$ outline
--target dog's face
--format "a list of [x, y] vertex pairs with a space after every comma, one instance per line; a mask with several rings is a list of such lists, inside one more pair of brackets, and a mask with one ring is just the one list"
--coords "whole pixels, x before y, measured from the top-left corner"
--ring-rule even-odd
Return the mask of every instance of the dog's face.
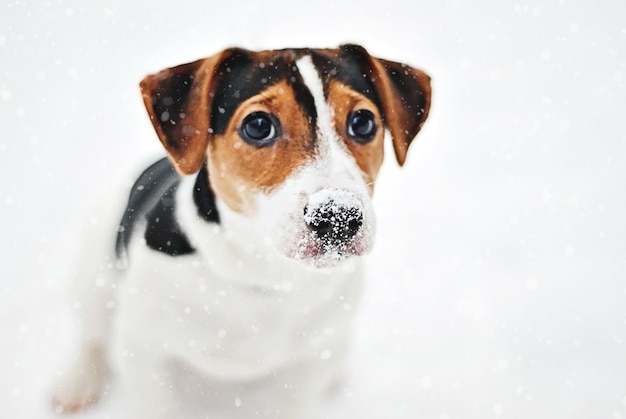
[[288, 257], [305, 261], [317, 267], [330, 266], [347, 257], [362, 255], [370, 249], [374, 232], [374, 219], [370, 198], [383, 158], [383, 142], [386, 130], [390, 131], [398, 163], [403, 164], [410, 143], [427, 117], [430, 101], [430, 78], [421, 71], [405, 65], [371, 57], [362, 47], [348, 45], [332, 50], [297, 49], [255, 52], [231, 48], [211, 57], [163, 71], [145, 78], [141, 84], [144, 101], [158, 135], [179, 172], [183, 174], [195, 174], [207, 162], [211, 188], [230, 213], [222, 222], [237, 218], [235, 224], [246, 229], [248, 237], [255, 237]]

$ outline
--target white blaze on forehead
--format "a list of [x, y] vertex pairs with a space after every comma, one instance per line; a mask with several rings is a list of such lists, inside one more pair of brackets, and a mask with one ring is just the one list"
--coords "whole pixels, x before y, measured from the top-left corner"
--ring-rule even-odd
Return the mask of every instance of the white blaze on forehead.
[[318, 72], [313, 63], [310, 56], [305, 56], [295, 61], [305, 84], [308, 88], [314, 99], [315, 106], [317, 111], [317, 123], [321, 135], [327, 138], [331, 138], [336, 136], [334, 131], [332, 122], [333, 112], [326, 102], [324, 91], [323, 84]]
[[341, 172], [343, 176], [352, 179], [360, 178], [360, 172], [354, 159], [341, 139], [335, 130], [333, 122], [334, 110], [327, 102], [324, 93], [324, 87], [318, 71], [314, 65], [310, 56], [305, 56], [295, 61], [304, 82], [313, 97], [315, 106], [317, 113], [317, 142], [321, 159], [318, 167], [325, 171], [327, 176], [332, 176], [337, 172]]

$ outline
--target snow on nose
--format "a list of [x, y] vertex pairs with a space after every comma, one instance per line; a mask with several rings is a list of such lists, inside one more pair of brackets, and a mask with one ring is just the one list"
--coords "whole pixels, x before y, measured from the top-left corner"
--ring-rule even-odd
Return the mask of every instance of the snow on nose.
[[361, 203], [354, 193], [349, 191], [332, 188], [324, 188], [310, 196], [307, 204], [304, 208], [304, 220], [309, 230], [315, 233], [319, 239], [329, 245], [337, 247], [344, 245], [358, 232], [363, 223], [363, 211]]

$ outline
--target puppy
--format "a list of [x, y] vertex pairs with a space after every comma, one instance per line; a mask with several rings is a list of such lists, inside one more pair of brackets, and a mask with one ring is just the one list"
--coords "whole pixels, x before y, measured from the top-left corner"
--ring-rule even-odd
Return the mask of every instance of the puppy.
[[409, 145], [428, 116], [431, 92], [430, 79], [424, 72], [403, 64], [372, 57], [360, 46], [346, 44], [336, 49], [291, 49], [255, 52], [232, 47], [210, 57], [148, 75], [140, 84], [144, 103], [157, 134], [168, 155], [144, 171], [130, 191], [108, 196], [94, 215], [97, 222], [88, 226], [75, 271], [74, 299], [78, 307], [79, 342], [76, 355], [55, 387], [53, 399], [58, 412], [76, 412], [100, 398], [111, 371], [117, 371], [131, 404], [127, 417], [156, 419], [180, 417], [293, 419], [306, 417], [337, 374], [346, 351], [354, 309], [359, 300], [362, 278], [361, 257], [373, 247], [375, 220], [371, 197], [383, 158], [383, 137], [390, 135], [398, 164], [404, 164]]

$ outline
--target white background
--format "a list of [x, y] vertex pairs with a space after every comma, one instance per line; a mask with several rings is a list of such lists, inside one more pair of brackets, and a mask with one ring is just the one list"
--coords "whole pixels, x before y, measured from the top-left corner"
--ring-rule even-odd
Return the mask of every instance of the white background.
[[[148, 2], [10, 1], [0, 6], [0, 418], [50, 418], [47, 390], [57, 362], [67, 347], [70, 302], [64, 300], [63, 283], [50, 263], [52, 252], [71, 253], [70, 239], [86, 205], [112, 180], [162, 155], [143, 108], [136, 84], [145, 74], [211, 54], [232, 44], [253, 49], [294, 46], [331, 47], [347, 41], [363, 44], [372, 54], [421, 67], [434, 78], [432, 115], [411, 149], [407, 164], [400, 170], [389, 154], [375, 192], [380, 224], [377, 247], [369, 259], [367, 294], [360, 314], [349, 375], [340, 396], [319, 415], [324, 418], [626, 418], [626, 4], [623, 0], [581, 1], [316, 1], [299, 4], [291, 1], [157, 1]], [[85, 418], [115, 418], [115, 387], [107, 400]]]

